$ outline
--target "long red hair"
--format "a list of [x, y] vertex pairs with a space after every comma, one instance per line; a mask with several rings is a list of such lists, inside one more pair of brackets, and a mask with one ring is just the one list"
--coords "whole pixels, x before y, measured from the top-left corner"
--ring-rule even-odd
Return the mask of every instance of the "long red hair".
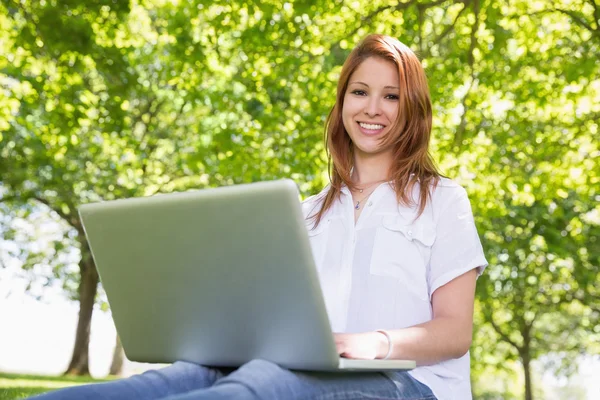
[[[343, 65], [337, 87], [336, 101], [326, 121], [325, 139], [329, 165], [329, 176], [331, 184], [323, 199], [319, 211], [312, 216], [315, 220], [315, 228], [319, 223], [324, 214], [340, 196], [343, 184], [352, 189], [357, 188], [351, 179], [351, 171], [353, 167], [353, 147], [349, 136], [344, 127], [342, 117], [343, 102], [350, 77], [362, 62], [371, 57], [378, 57], [394, 63], [398, 70], [400, 89], [398, 105], [399, 109], [398, 115], [389, 133], [382, 141], [383, 147], [393, 143], [394, 156], [389, 175], [399, 203], [408, 206], [413, 206], [418, 203], [418, 216], [422, 213], [430, 196], [430, 187], [437, 185], [440, 175], [429, 153], [429, 145], [432, 122], [432, 109], [428, 85], [425, 73], [418, 58], [412, 50], [398, 40], [388, 36], [373, 34], [366, 37], [350, 54]], [[419, 182], [419, 199], [415, 202], [412, 196], [413, 188]]]

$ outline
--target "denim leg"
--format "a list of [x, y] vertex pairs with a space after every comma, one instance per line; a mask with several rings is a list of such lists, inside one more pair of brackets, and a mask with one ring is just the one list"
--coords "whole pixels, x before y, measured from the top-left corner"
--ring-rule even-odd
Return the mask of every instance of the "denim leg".
[[218, 379], [224, 376], [221, 370], [209, 368], [186, 362], [177, 362], [172, 365], [158, 370], [152, 370], [124, 379], [101, 383], [77, 386], [61, 389], [34, 397], [37, 400], [79, 400], [83, 399], [96, 400], [145, 400], [160, 399], [164, 397], [180, 393], [184, 393], [211, 386]]
[[245, 400], [298, 400], [303, 399], [326, 400], [377, 399], [434, 400], [436, 399], [428, 387], [417, 381], [404, 371], [398, 371], [382, 373], [373, 372], [365, 373], [324, 373], [291, 371], [264, 360], [253, 360], [225, 377], [219, 379], [212, 387], [183, 394], [168, 397], [167, 400], [203, 400], [207, 399], [216, 400], [234, 399]]

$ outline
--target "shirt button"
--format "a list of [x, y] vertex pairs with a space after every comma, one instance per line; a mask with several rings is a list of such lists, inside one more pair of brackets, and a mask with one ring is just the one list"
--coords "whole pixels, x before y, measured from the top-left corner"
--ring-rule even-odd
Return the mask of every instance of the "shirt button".
[[407, 232], [408, 236], [412, 238], [413, 234], [412, 230], [410, 230]]
[[372, 204], [372, 201], [369, 201], [368, 205], [369, 207], [372, 206], [373, 202]]

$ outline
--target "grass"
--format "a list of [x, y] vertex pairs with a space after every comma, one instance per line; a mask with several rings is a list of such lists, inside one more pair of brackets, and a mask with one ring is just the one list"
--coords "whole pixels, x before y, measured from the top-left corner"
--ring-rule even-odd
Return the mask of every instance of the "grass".
[[31, 375], [0, 373], [0, 400], [10, 400], [23, 399], [38, 394], [65, 387], [96, 382], [103, 382], [110, 379], [96, 379], [89, 377], [59, 376], [51, 376]]

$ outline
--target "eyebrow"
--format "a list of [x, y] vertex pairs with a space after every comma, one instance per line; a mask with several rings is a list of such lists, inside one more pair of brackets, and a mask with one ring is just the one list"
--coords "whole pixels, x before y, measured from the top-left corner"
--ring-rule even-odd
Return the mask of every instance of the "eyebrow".
[[[350, 84], [358, 84], [363, 85], [367, 87], [369, 87], [369, 85], [363, 82], [359, 81], [353, 81], [355, 82], [350, 82]], [[401, 88], [394, 86], [385, 86], [384, 89], [394, 89], [398, 90]]]

